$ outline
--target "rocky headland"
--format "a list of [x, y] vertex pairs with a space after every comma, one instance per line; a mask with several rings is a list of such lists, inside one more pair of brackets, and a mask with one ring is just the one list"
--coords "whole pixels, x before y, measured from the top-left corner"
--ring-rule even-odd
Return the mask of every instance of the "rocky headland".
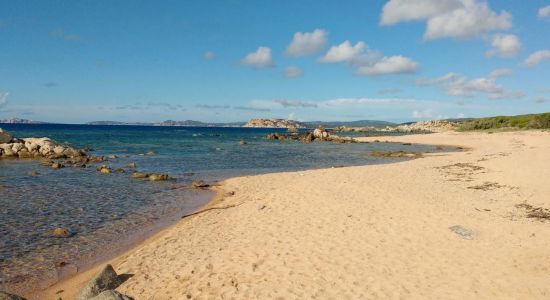
[[279, 119], [252, 119], [246, 123], [243, 127], [256, 128], [304, 128], [307, 127], [303, 124], [299, 122], [293, 120]]
[[342, 137], [332, 134], [324, 128], [318, 128], [312, 131], [308, 131], [301, 133], [296, 132], [283, 134], [279, 133], [272, 133], [267, 135], [265, 139], [272, 140], [278, 140], [282, 141], [287, 140], [291, 140], [300, 141], [304, 143], [317, 142], [323, 142], [346, 143], [353, 143], [357, 142], [352, 138], [348, 137]]

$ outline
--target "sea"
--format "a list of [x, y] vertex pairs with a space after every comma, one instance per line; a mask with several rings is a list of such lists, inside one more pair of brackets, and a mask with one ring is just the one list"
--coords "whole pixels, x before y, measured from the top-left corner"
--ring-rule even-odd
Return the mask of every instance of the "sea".
[[[124, 168], [126, 173], [99, 174], [94, 164], [84, 169], [68, 167], [55, 170], [41, 165], [39, 160], [26, 160], [8, 159], [0, 160], [0, 289], [16, 292], [44, 287], [102, 261], [113, 257], [206, 204], [212, 198], [212, 191], [186, 188], [192, 181], [200, 179], [212, 183], [231, 177], [275, 172], [388, 163], [403, 160], [403, 158], [374, 158], [369, 154], [373, 151], [409, 151], [436, 152], [453, 150], [429, 145], [406, 145], [385, 142], [338, 144], [327, 142], [302, 143], [297, 141], [280, 141], [264, 139], [267, 134], [275, 132], [285, 133], [286, 129], [206, 127], [117, 126], [40, 124], [0, 124], [0, 127], [18, 137], [48, 137], [60, 143], [77, 148], [93, 148], [92, 155], [117, 156], [104, 163], [113, 169]], [[132, 179], [127, 164], [136, 163], [138, 171], [168, 174], [171, 180], [155, 182]], [[59, 227], [70, 229], [72, 236], [64, 238], [49, 237], [47, 232]], [[354, 137], [379, 133], [353, 133]], [[39, 172], [40, 176], [28, 176], [29, 171]], [[151, 151], [156, 152], [154, 156], [143, 155]]]

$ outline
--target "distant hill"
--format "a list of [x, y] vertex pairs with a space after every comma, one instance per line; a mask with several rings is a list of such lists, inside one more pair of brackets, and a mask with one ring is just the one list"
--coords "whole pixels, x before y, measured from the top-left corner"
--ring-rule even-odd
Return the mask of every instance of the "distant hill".
[[333, 128], [342, 126], [351, 127], [381, 127], [392, 126], [396, 125], [395, 123], [383, 121], [373, 120], [360, 120], [356, 121], [316, 121], [304, 122], [308, 128], [312, 128], [320, 126], [327, 128]]
[[9, 124], [49, 124], [46, 122], [36, 121], [25, 119], [15, 118], [12, 118], [8, 119], [0, 120], [0, 123]]
[[511, 116], [501, 116], [473, 119], [472, 119], [459, 122], [459, 130], [463, 131], [478, 130], [503, 129], [550, 129], [550, 113], [542, 113], [540, 114], [531, 114]]
[[280, 119], [251, 119], [242, 127], [259, 128], [304, 128], [306, 127], [303, 123], [292, 120]]

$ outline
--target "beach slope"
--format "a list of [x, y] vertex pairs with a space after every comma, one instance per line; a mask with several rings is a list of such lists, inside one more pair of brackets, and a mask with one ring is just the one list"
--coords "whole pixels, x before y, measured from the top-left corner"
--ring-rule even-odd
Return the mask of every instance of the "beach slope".
[[[387, 164], [270, 174], [229, 179], [224, 182], [210, 210], [185, 218], [111, 262], [118, 272], [133, 275], [117, 289], [137, 299], [460, 299], [549, 299], [550, 293], [550, 220], [544, 219], [550, 208], [550, 132], [526, 131], [496, 133], [443, 133], [394, 137], [363, 138], [369, 140], [463, 146], [465, 151], [433, 155], [418, 159]], [[68, 279], [33, 296], [42, 299], [69, 298], [89, 280], [97, 268]]]

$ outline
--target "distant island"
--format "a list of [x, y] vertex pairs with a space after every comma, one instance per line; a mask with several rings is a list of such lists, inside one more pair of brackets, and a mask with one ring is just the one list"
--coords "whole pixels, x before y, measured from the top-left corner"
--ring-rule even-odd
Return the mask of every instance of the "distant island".
[[242, 127], [257, 128], [306, 128], [305, 124], [293, 120], [279, 119], [252, 119]]
[[0, 118], [0, 123], [7, 124], [48, 124], [47, 122], [35, 121], [26, 119], [16, 118], [9, 118], [11, 119], [7, 119], [1, 120]]

